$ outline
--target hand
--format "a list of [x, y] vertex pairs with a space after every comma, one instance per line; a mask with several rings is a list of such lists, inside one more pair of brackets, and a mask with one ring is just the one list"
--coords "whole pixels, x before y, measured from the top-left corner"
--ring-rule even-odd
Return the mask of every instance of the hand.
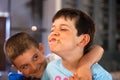
[[92, 80], [92, 78], [90, 77], [86, 77], [89, 75], [86, 76], [85, 74], [84, 77], [82, 76], [79, 77], [78, 75], [73, 75], [75, 76], [72, 76], [68, 79], [71, 80]]
[[71, 80], [83, 80], [79, 78], [77, 74], [74, 74], [74, 76], [72, 76], [68, 79]]

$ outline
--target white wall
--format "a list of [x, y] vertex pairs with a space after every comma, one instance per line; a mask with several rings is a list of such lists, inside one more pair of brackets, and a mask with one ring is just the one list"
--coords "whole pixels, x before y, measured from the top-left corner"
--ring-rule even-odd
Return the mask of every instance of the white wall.
[[8, 12], [8, 0], [0, 0], [0, 12]]
[[16, 0], [11, 0], [11, 9], [10, 13], [11, 11], [10, 17], [11, 15], [11, 26], [12, 32], [11, 30], [11, 35], [17, 32], [22, 31], [29, 31], [30, 30], [29, 26], [30, 27], [31, 16], [30, 7], [29, 9], [26, 5], [27, 2], [29, 2], [29, 0], [18, 0], [20, 1]]

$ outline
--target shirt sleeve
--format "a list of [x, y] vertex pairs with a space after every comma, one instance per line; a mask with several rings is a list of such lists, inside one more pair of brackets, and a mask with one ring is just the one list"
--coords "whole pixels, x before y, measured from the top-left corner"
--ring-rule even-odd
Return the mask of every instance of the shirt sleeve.
[[96, 63], [91, 67], [92, 73], [92, 80], [112, 80], [112, 77], [110, 73], [97, 63]]
[[46, 70], [45, 71], [41, 79], [42, 80], [50, 80], [48, 74]]
[[12, 73], [8, 75], [9, 80], [23, 80], [24, 76], [22, 74]]

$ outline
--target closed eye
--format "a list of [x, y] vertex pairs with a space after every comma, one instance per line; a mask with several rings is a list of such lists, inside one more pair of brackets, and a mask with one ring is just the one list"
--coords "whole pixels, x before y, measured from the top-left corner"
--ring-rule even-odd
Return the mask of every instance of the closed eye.
[[67, 29], [63, 28], [59, 29], [62, 31], [67, 31]]
[[68, 31], [69, 30], [67, 26], [65, 25], [61, 25], [63, 26], [60, 26], [59, 30], [60, 28], [60, 31]]

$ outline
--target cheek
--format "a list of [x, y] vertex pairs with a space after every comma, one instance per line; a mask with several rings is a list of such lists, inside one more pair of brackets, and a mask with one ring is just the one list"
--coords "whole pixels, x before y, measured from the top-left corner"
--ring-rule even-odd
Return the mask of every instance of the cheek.
[[44, 56], [40, 58], [39, 59], [37, 62], [37, 64], [39, 64], [43, 67], [45, 67], [47, 62], [46, 63], [46, 58], [45, 60]]
[[65, 36], [61, 38], [62, 42], [64, 42], [64, 44], [71, 45], [75, 43], [74, 37], [72, 36], [67, 35], [68, 37]]
[[37, 63], [43, 63], [45, 59], [44, 56], [43, 56], [39, 57], [39, 59], [37, 61]]
[[62, 33], [60, 37], [61, 39], [66, 40], [74, 39], [75, 36], [71, 33], [67, 32], [66, 33]]

